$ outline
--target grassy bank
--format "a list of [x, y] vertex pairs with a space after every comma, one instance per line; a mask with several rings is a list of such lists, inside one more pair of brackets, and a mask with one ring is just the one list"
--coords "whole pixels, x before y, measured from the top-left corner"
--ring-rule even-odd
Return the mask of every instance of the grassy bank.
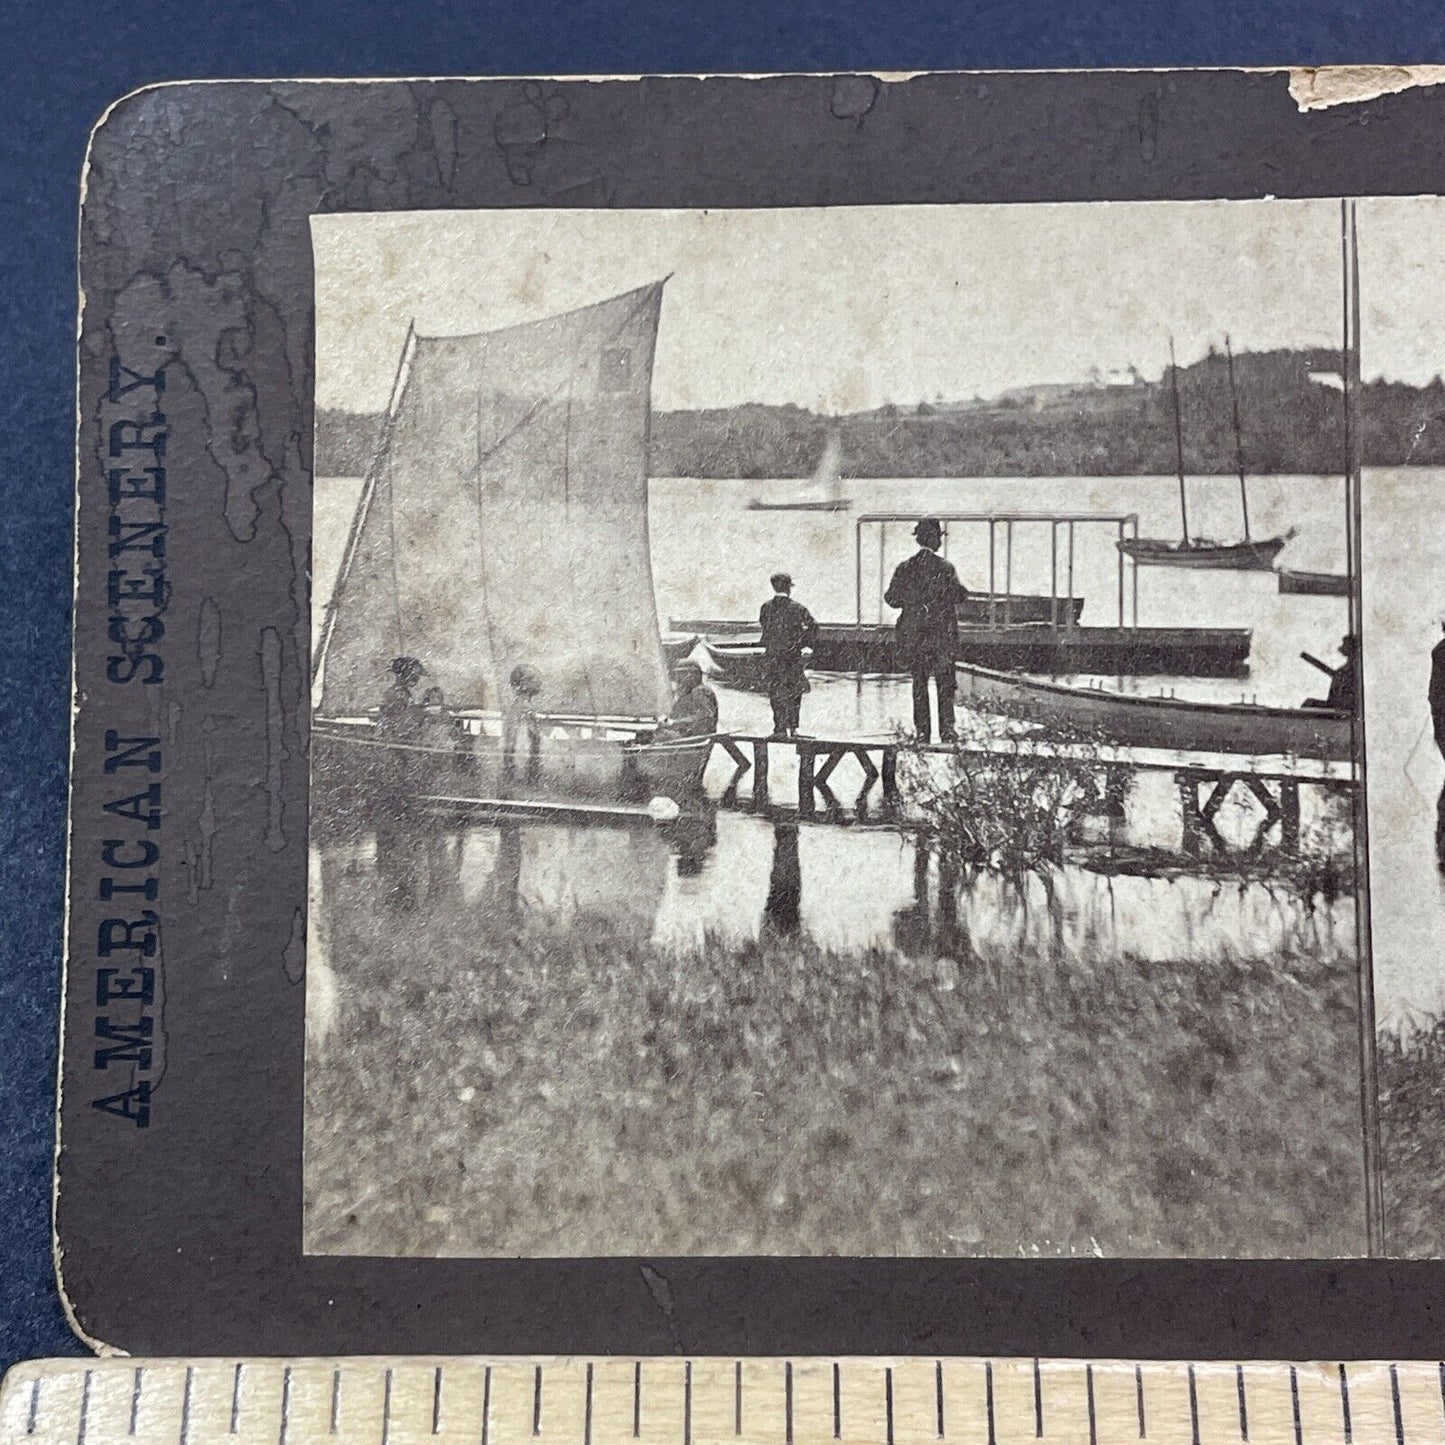
[[1386, 1241], [1389, 1254], [1405, 1257], [1445, 1255], [1445, 1019], [1428, 1026], [1382, 1032], [1379, 1044], [1380, 1101]]
[[691, 1253], [1297, 1255], [1356, 1253], [1362, 1245], [1353, 967], [1298, 956], [1169, 965], [1041, 950], [1001, 968], [978, 961], [961, 937], [949, 957], [917, 961], [876, 953], [836, 953], [790, 938], [666, 952], [635, 931], [590, 918], [564, 927], [444, 895], [396, 912], [367, 869], [328, 871], [324, 911], [312, 921], [329, 967], [308, 978], [314, 1025], [307, 1075], [307, 1248], [350, 1253], [554, 1255]]

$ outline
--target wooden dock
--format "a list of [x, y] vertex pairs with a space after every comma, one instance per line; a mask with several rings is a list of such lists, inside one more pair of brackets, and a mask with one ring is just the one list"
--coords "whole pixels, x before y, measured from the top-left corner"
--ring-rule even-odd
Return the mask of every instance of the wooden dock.
[[796, 813], [804, 821], [817, 817], [821, 800], [824, 818], [841, 818], [844, 810], [832, 786], [836, 770], [850, 758], [856, 764], [859, 783], [853, 817], [861, 821], [874, 814], [871, 797], [877, 789], [882, 817], [896, 816], [900, 811], [899, 758], [902, 753], [1019, 761], [1032, 765], [1053, 759], [1061, 766], [1092, 771], [1096, 779], [1095, 802], [1082, 811], [1105, 819], [1112, 830], [1122, 827], [1130, 785], [1142, 773], [1171, 775], [1178, 799], [1184, 851], [1190, 855], [1233, 852], [1216, 823], [1221, 809], [1233, 797], [1248, 794], [1262, 810], [1244, 852], [1260, 852], [1273, 837], [1280, 849], [1293, 855], [1300, 850], [1300, 791], [1306, 786], [1345, 796], [1354, 790], [1355, 779], [1348, 765], [1275, 758], [1255, 765], [1250, 760], [1116, 748], [1085, 748], [1005, 738], [973, 740], [961, 745], [950, 743], [917, 744], [901, 738], [778, 738], [763, 734], [723, 733], [713, 741], [736, 765], [724, 800], [737, 800], [739, 784], [752, 773], [751, 810], [764, 811], [783, 801], [773, 797], [772, 748], [795, 752], [797, 757]]

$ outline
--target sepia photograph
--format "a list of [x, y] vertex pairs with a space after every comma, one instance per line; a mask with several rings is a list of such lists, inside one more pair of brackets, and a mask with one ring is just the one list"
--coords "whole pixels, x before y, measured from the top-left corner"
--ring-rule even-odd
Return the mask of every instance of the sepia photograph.
[[1401, 199], [684, 211], [542, 209], [328, 214], [311, 218], [317, 295], [303, 1241], [308, 1254], [413, 1257], [669, 1256], [1335, 1257], [1445, 1253], [1445, 539], [1434, 520], [1445, 463], [1445, 262], [1440, 201]]

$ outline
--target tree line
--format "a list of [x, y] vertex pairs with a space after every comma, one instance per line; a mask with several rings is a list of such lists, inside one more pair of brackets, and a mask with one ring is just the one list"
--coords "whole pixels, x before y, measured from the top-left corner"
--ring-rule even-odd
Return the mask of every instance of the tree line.
[[[950, 403], [923, 401], [834, 417], [791, 405], [750, 404], [721, 409], [653, 413], [649, 471], [656, 476], [759, 478], [803, 477], [814, 472], [831, 431], [840, 435], [843, 474], [862, 477], [1141, 475], [1170, 474], [1177, 466], [1174, 387], [1168, 370], [1161, 379], [1024, 389], [992, 399]], [[1228, 358], [1219, 351], [1177, 371], [1183, 464], [1189, 474], [1232, 473], [1241, 463], [1248, 474], [1332, 474], [1342, 471], [1345, 457], [1345, 418], [1338, 351], [1281, 350], [1236, 355], [1231, 389]], [[1362, 388], [1359, 410], [1362, 452], [1367, 466], [1445, 465], [1445, 385], [1438, 376], [1425, 386], [1374, 380]], [[322, 410], [316, 420], [316, 472], [322, 476], [363, 475], [379, 437], [381, 417]]]

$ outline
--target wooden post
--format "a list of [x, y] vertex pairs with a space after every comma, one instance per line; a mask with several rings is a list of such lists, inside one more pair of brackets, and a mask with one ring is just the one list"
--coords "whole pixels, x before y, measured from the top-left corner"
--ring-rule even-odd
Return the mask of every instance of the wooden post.
[[1181, 808], [1183, 827], [1182, 841], [1185, 853], [1190, 856], [1196, 856], [1200, 851], [1201, 838], [1197, 783], [1195, 776], [1186, 770], [1176, 774], [1176, 781]]
[[1282, 779], [1279, 784], [1279, 802], [1282, 850], [1293, 856], [1299, 852], [1300, 842], [1300, 812], [1299, 783], [1293, 779]]
[[1126, 817], [1126, 803], [1130, 780], [1130, 771], [1126, 766], [1118, 764], [1107, 764], [1105, 770], [1105, 793], [1103, 809], [1107, 822], [1108, 836], [1111, 844], [1117, 844], [1120, 840]]
[[882, 789], [885, 799], [894, 800], [898, 797], [897, 772], [897, 758], [898, 750], [896, 745], [885, 745], [881, 750], [881, 769]]
[[798, 811], [801, 816], [812, 816], [815, 807], [814, 792], [814, 779], [815, 753], [813, 747], [806, 743], [798, 743], [799, 767], [799, 780]]
[[753, 741], [754, 769], [754, 781], [753, 794], [755, 802], [766, 804], [768, 798], [770, 757], [768, 739], [758, 738]]

